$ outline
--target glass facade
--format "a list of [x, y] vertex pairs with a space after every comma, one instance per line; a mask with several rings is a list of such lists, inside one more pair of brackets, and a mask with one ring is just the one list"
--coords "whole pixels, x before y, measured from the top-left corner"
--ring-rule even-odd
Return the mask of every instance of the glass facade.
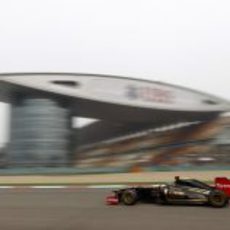
[[12, 163], [33, 166], [53, 166], [66, 164], [68, 158], [70, 129], [69, 124], [70, 121], [69, 116], [69, 112], [67, 108], [62, 107], [58, 101], [52, 99], [36, 98], [23, 98], [20, 102], [12, 106], [11, 138], [10, 153], [10, 157], [9, 161]]

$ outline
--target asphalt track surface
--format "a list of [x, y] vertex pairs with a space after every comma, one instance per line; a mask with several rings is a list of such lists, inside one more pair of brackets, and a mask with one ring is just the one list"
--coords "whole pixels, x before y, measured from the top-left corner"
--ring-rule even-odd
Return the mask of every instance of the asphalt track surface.
[[24, 230], [35, 230], [39, 229], [46, 230], [89, 230], [119, 230], [117, 229], [135, 230], [153, 229], [162, 230], [230, 230], [230, 206], [226, 208], [221, 209], [199, 206], [163, 206], [151, 204], [140, 204], [130, 207], [121, 205], [117, 206], [107, 206], [104, 201], [105, 197], [111, 189], [76, 188], [74, 189], [52, 189], [15, 189], [17, 190], [3, 189], [0, 190], [0, 229], [5, 230], [11, 229]]

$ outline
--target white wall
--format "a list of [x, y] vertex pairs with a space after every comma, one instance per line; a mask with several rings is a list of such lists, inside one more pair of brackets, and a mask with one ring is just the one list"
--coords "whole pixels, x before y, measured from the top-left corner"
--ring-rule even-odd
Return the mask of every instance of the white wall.
[[8, 104], [4, 103], [0, 103], [0, 147], [4, 146], [4, 144], [8, 141], [9, 137], [9, 130], [10, 114], [10, 106]]

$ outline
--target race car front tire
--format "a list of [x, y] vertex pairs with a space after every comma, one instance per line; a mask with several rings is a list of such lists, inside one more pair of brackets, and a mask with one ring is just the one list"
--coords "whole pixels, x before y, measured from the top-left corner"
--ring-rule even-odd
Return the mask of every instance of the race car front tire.
[[121, 196], [121, 202], [126, 205], [132, 205], [136, 204], [137, 200], [137, 192], [133, 189], [129, 189], [124, 191], [123, 192]]

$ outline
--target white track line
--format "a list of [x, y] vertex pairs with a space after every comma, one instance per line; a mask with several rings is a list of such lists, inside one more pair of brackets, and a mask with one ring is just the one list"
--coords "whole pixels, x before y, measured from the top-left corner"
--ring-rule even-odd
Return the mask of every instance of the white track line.
[[39, 189], [64, 189], [70, 187], [68, 186], [55, 186], [49, 185], [51, 186], [28, 186], [28, 188]]
[[120, 185], [122, 184], [118, 185], [120, 184], [116, 184], [112, 185], [95, 185], [85, 186], [88, 188], [100, 188], [98, 189], [103, 188], [119, 188], [128, 187], [125, 185]]
[[0, 186], [0, 190], [3, 189], [71, 189], [69, 188], [73, 189], [86, 188], [93, 189], [97, 189], [112, 188], [110, 189], [117, 188], [122, 188], [127, 187], [127, 185], [115, 184], [113, 185], [88, 185], [84, 186], [80, 185], [71, 186], [53, 185], [48, 185], [30, 186], [19, 186], [21, 185], [15, 186]]
[[0, 189], [11, 189], [15, 188], [15, 186], [0, 186]]

